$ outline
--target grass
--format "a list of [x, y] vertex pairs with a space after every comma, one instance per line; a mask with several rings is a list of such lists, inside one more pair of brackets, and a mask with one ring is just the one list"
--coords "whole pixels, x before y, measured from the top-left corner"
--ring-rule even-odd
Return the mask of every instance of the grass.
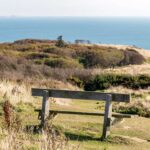
[[[61, 127], [65, 133], [66, 136], [71, 140], [70, 142], [75, 144], [76, 145], [80, 144], [80, 149], [126, 149], [124, 148], [133, 149], [139, 149], [141, 148], [146, 149], [147, 147], [150, 143], [148, 143], [142, 144], [142, 148], [139, 143], [133, 140], [129, 139], [124, 139], [123, 137], [123, 141], [122, 143], [121, 137], [125, 136], [134, 137], [141, 139], [149, 140], [150, 135], [149, 128], [149, 119], [144, 118], [126, 119], [123, 123], [112, 127], [111, 136], [106, 142], [100, 142], [99, 139], [102, 133], [103, 117], [80, 116], [76, 115], [75, 116], [69, 115], [58, 115], [58, 117], [54, 119], [54, 124]], [[75, 103], [73, 102], [72, 101], [73, 109], [75, 104], [75, 110], [81, 110], [81, 108], [85, 109], [86, 107], [87, 111], [95, 111], [95, 108], [101, 104], [97, 104], [97, 102], [84, 103], [83, 101], [79, 101], [79, 102], [75, 101]], [[140, 124], [141, 121], [143, 121], [143, 125]], [[102, 111], [103, 107], [103, 105], [101, 109]], [[120, 136], [117, 138], [115, 137]], [[69, 108], [71, 107], [70, 105]]]
[[[64, 150], [68, 148], [72, 149], [87, 150], [94, 150], [100, 149], [98, 150], [110, 149], [114, 150], [118, 149], [136, 149], [134, 150], [142, 149], [146, 149], [150, 144], [149, 142], [142, 143], [142, 145], [137, 141], [129, 138], [138, 138], [144, 140], [150, 140], [149, 123], [149, 119], [140, 117], [140, 118], [129, 119], [125, 119], [123, 123], [113, 126], [111, 130], [111, 135], [107, 141], [101, 142], [100, 137], [102, 133], [103, 121], [103, 117], [90, 116], [70, 115], [63, 115], [59, 114], [53, 121], [52, 119], [53, 126], [64, 138], [69, 140], [65, 145], [66, 140], [62, 139], [61, 140], [66, 147], [64, 147]], [[34, 108], [41, 108], [41, 98], [34, 98], [31, 104], [27, 101], [14, 103], [15, 111], [19, 115], [21, 122], [21, 131], [17, 133], [9, 132], [13, 134], [8, 134], [8, 132], [3, 125], [4, 125], [4, 120], [3, 116], [2, 109], [0, 109], [1, 113], [0, 120], [0, 139], [1, 147], [4, 147], [4, 144], [10, 146], [11, 142], [16, 143], [20, 140], [21, 145], [15, 144], [22, 147], [21, 148], [26, 150], [31, 149], [40, 150], [42, 146], [48, 145], [47, 141], [42, 142], [47, 136], [46, 134], [44, 137], [40, 134], [35, 134], [32, 129], [29, 133], [26, 129], [26, 127], [33, 127], [39, 125], [39, 120], [37, 119], [38, 113], [34, 112]], [[67, 104], [64, 103], [64, 98], [63, 100], [57, 99], [53, 99], [53, 103], [49, 106], [54, 109], [69, 110], [93, 112], [98, 110], [103, 111], [104, 109], [104, 102], [91, 101], [85, 102], [87, 101], [79, 100], [74, 101], [68, 100]], [[1, 102], [5, 98], [1, 97]], [[56, 138], [56, 141], [59, 141], [60, 144], [60, 140]], [[127, 139], [126, 136], [130, 136]]]
[[[138, 142], [128, 138], [124, 138], [124, 136], [135, 137], [145, 140], [149, 140], [149, 118], [145, 118], [125, 119], [125, 122], [116, 126], [112, 127], [111, 132], [111, 136], [109, 140], [104, 142], [99, 141], [102, 131], [103, 117], [90, 116], [68, 115], [59, 115], [53, 120], [53, 124], [56, 129], [59, 130], [62, 135], [69, 139], [66, 146], [71, 148], [84, 150], [89, 149], [103, 149], [119, 149], [133, 149], [137, 150], [141, 148], [141, 149], [145, 149], [150, 146], [149, 142], [142, 143], [142, 145]], [[65, 82], [51, 80], [51, 86], [45, 84], [45, 81], [32, 84], [28, 83], [10, 81], [6, 80], [1, 80], [0, 88], [1, 102], [7, 97], [14, 106], [17, 113], [20, 116], [22, 129], [19, 133], [14, 133], [15, 139], [11, 142], [16, 143], [20, 142], [24, 149], [33, 149], [40, 150], [41, 148], [43, 138], [46, 138], [34, 133], [31, 129], [31, 132], [26, 132], [26, 126], [33, 127], [39, 124], [39, 120], [37, 119], [38, 113], [34, 112], [34, 108], [41, 108], [41, 98], [35, 98], [31, 97], [30, 91], [31, 87], [41, 87], [65, 88], [74, 90], [77, 88]], [[104, 103], [99, 102], [95, 101], [73, 101], [69, 100], [66, 104], [65, 100], [56, 99], [52, 101], [57, 103], [51, 103], [51, 107], [55, 109], [70, 110], [93, 112], [98, 110], [103, 111], [104, 107]], [[133, 100], [131, 101], [136, 101], [137, 99], [141, 99], [141, 101], [149, 100], [149, 89], [140, 90], [136, 90], [126, 89], [122, 87], [112, 87], [106, 91], [125, 93], [131, 93]], [[1, 139], [0, 142], [3, 147], [7, 143], [11, 145], [10, 140], [14, 138], [13, 134], [10, 137], [8, 131], [4, 127], [3, 111], [1, 107], [0, 112], [0, 131], [1, 129], [0, 136]], [[47, 145], [47, 141], [43, 145]], [[121, 141], [127, 141], [124, 143]], [[143, 124], [140, 123], [143, 122]]]
[[[119, 67], [113, 68], [108, 68], [104, 70], [105, 73], [109, 73], [124, 74], [138, 75], [140, 74], [148, 74], [146, 75], [150, 74], [150, 70], [149, 72], [150, 68], [150, 64], [149, 63], [145, 63], [141, 65], [132, 65]], [[98, 68], [96, 71], [95, 69], [95, 73], [99, 73], [99, 72]], [[101, 70], [100, 71], [101, 73]]]

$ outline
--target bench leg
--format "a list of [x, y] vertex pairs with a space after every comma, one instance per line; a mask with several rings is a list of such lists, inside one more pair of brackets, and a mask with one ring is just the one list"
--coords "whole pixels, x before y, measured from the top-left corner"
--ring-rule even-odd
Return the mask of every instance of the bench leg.
[[49, 117], [49, 100], [48, 102], [49, 96], [49, 92], [45, 90], [44, 92], [43, 90], [43, 97], [42, 106], [41, 119], [41, 128], [44, 129], [46, 125], [47, 118]]
[[110, 133], [111, 120], [112, 112], [112, 102], [111, 104], [112, 99], [112, 95], [108, 94], [107, 97], [106, 104], [105, 105], [105, 109], [104, 122], [103, 127], [102, 140], [105, 140]]

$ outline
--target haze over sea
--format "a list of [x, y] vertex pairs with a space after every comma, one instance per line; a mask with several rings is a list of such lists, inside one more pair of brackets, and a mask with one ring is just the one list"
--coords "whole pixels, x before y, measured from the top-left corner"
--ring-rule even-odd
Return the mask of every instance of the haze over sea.
[[16, 40], [28, 38], [43, 39], [52, 39], [52, 40], [56, 39], [59, 35], [63, 35], [64, 39], [67, 41], [73, 42], [75, 39], [89, 40], [93, 43], [111, 44], [132, 45], [136, 46], [141, 48], [150, 49], [150, 18], [128, 18], [106, 17], [108, 18], [102, 17], [96, 17], [92, 18], [88, 17], [51, 17], [23, 17], [25, 18], [17, 17], [0, 17], [0, 42], [11, 42]]

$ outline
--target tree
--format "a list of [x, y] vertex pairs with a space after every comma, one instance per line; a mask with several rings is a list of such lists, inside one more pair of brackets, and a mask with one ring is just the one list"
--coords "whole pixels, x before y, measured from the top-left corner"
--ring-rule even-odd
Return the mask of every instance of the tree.
[[66, 45], [65, 41], [63, 40], [63, 36], [61, 35], [59, 36], [58, 36], [56, 44], [57, 47], [65, 47]]

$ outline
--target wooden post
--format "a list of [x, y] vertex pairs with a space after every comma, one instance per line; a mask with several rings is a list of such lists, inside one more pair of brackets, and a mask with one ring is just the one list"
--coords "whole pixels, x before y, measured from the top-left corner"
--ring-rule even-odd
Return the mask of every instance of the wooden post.
[[43, 97], [42, 106], [41, 119], [41, 128], [44, 128], [46, 124], [46, 120], [49, 115], [49, 100], [48, 102], [49, 96], [49, 92], [46, 90], [44, 90], [43, 93]]
[[105, 109], [104, 122], [103, 127], [102, 140], [106, 139], [107, 137], [110, 133], [111, 120], [112, 112], [112, 102], [111, 104], [112, 99], [112, 95], [111, 94], [107, 94], [106, 104], [105, 105]]

